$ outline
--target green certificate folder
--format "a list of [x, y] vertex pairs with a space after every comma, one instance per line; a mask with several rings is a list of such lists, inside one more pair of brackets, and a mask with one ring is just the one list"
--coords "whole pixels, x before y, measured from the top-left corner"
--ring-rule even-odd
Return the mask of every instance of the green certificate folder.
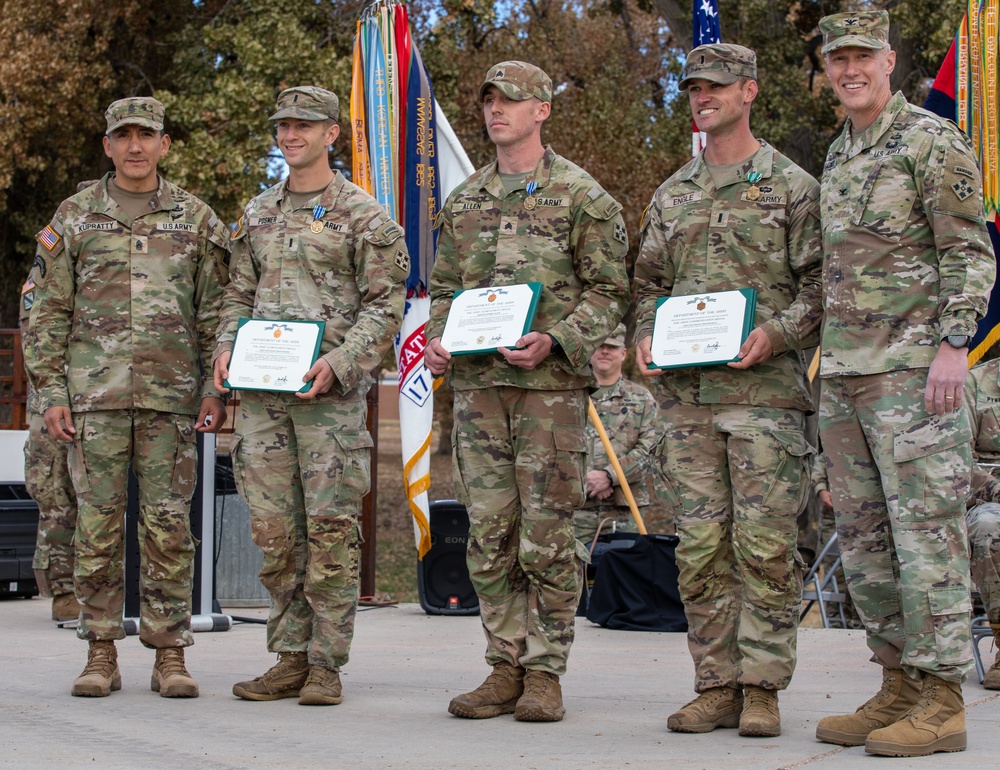
[[461, 290], [454, 292], [452, 303], [441, 339], [443, 348], [453, 355], [466, 355], [496, 352], [499, 347], [513, 348], [518, 340], [531, 329], [540, 299], [543, 286], [538, 282]]
[[737, 290], [665, 297], [658, 299], [651, 343], [652, 363], [649, 368], [665, 369], [722, 364], [738, 360], [738, 352], [754, 327], [757, 293], [756, 289], [746, 288]]
[[240, 318], [229, 365], [229, 377], [224, 383], [229, 389], [289, 392], [305, 392], [309, 389], [311, 381], [303, 384], [302, 379], [318, 358], [325, 327], [325, 321], [296, 321]]

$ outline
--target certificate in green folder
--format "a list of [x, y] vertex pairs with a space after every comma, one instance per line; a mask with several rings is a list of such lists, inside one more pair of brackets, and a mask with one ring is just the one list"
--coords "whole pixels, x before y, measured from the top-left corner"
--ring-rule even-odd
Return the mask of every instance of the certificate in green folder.
[[652, 361], [650, 368], [664, 369], [722, 364], [738, 360], [738, 352], [754, 327], [757, 293], [756, 289], [747, 288], [736, 290], [667, 297], [658, 300], [654, 322], [651, 347]]
[[541, 296], [542, 284], [538, 282], [462, 290], [455, 291], [441, 340], [442, 347], [453, 355], [467, 355], [496, 352], [499, 347], [513, 348], [518, 340], [530, 331]]
[[318, 358], [325, 327], [325, 321], [295, 321], [240, 318], [229, 364], [229, 377], [224, 383], [229, 389], [292, 392], [307, 392], [312, 382], [303, 383], [302, 379]]

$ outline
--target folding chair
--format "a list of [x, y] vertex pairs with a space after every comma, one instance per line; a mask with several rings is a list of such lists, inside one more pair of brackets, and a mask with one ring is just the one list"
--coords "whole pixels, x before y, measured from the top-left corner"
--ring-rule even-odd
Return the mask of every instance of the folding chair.
[[[814, 604], [818, 604], [824, 628], [830, 628], [830, 621], [826, 609], [826, 603], [836, 603], [842, 628], [848, 628], [843, 606], [847, 599], [846, 586], [842, 588], [837, 580], [836, 573], [842, 562], [838, 544], [838, 536], [835, 531], [825, 544], [809, 569], [803, 580], [803, 601], [808, 602], [800, 614], [800, 620], [804, 619]], [[820, 575], [822, 564], [827, 557], [835, 554], [836, 558], [832, 565]]]
[[983, 662], [979, 646], [981, 640], [987, 638], [993, 638], [993, 631], [987, 617], [985, 615], [974, 617], [971, 622], [972, 648], [975, 666], [980, 684], [985, 678], [986, 669]]

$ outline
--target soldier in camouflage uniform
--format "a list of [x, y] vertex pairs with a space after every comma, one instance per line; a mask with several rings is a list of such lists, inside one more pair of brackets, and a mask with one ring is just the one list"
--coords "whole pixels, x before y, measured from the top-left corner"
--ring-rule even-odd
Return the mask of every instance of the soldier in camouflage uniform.
[[296, 697], [305, 705], [335, 705], [343, 701], [339, 670], [348, 661], [357, 604], [361, 500], [369, 490], [372, 440], [366, 425], [366, 395], [372, 383], [372, 374], [400, 328], [409, 260], [402, 231], [372, 197], [330, 169], [327, 148], [339, 136], [339, 103], [336, 94], [314, 86], [283, 90], [271, 119], [276, 122], [277, 142], [289, 167], [289, 177], [250, 201], [232, 237], [232, 278], [225, 295], [215, 366], [217, 386], [222, 389], [240, 317], [325, 322], [319, 358], [303, 380], [312, 382], [307, 392], [243, 391], [233, 453], [237, 484], [251, 511], [253, 539], [265, 555], [259, 578], [272, 597], [267, 629], [267, 650], [278, 653], [278, 663], [261, 676], [233, 686], [236, 696], [257, 701]]
[[[452, 699], [450, 713], [476, 719], [512, 712], [521, 721], [559, 721], [564, 714], [560, 684], [574, 635], [574, 617], [581, 589], [581, 560], [587, 554], [574, 538], [572, 512], [584, 502], [586, 391], [593, 384], [589, 358], [618, 324], [629, 302], [624, 260], [628, 242], [619, 204], [588, 174], [541, 143], [541, 128], [551, 111], [552, 85], [548, 75], [533, 65], [512, 60], [491, 67], [479, 91], [485, 123], [498, 159], [472, 175], [450, 195], [440, 214], [437, 259], [431, 278], [432, 313], [427, 326], [426, 364], [432, 373], [442, 375], [450, 363], [455, 399], [454, 447], [456, 494], [470, 510], [468, 565], [479, 599], [487, 646], [486, 661], [494, 670], [479, 689]], [[511, 348], [500, 348], [497, 353], [451, 357], [440, 341], [455, 290], [536, 282], [543, 285], [532, 329]]]
[[[697, 698], [668, 718], [668, 730], [703, 733], [719, 727], [737, 727], [744, 736], [774, 736], [781, 733], [777, 691], [787, 688], [794, 669], [802, 576], [796, 548], [796, 519], [808, 500], [811, 447], [805, 436], [805, 412], [814, 409], [800, 351], [814, 343], [821, 305], [818, 185], [812, 177], [750, 131], [750, 109], [758, 90], [755, 52], [738, 45], [716, 44], [698, 47], [689, 54], [680, 88], [687, 89], [694, 120], [707, 137], [707, 148], [659, 187], [643, 219], [641, 246], [635, 269], [637, 362], [658, 401], [665, 424], [663, 473], [682, 503], [677, 517], [679, 585], [689, 625], [689, 645], [695, 664]], [[738, 361], [723, 365], [662, 370], [649, 368], [656, 301], [663, 296], [698, 294], [747, 288], [757, 289], [755, 327], [739, 350]]]
[[961, 684], [971, 664], [968, 543], [963, 516], [969, 495], [972, 433], [968, 413], [961, 408], [969, 340], [985, 310], [995, 268], [984, 220], [980, 174], [969, 142], [953, 124], [910, 104], [888, 84], [896, 59], [888, 43], [887, 12], [841, 13], [820, 20], [828, 77], [849, 118], [828, 152], [822, 182], [825, 314], [822, 336], [820, 425], [845, 572], [852, 599], [865, 624], [870, 649], [884, 670], [882, 690], [853, 714], [823, 718], [816, 729], [819, 740], [846, 745], [865, 745], [868, 753], [910, 756], [965, 749], [966, 736]]
[[227, 231], [207, 205], [157, 175], [157, 165], [171, 144], [163, 130], [164, 108], [153, 98], [119, 99], [108, 108], [104, 148], [116, 168], [99, 182], [63, 202], [50, 222], [39, 234], [25, 361], [51, 438], [70, 443], [70, 468], [79, 506], [75, 540], [75, 588], [81, 607], [79, 637], [90, 642], [88, 665], [73, 685], [73, 695], [104, 697], [121, 686], [114, 640], [123, 638], [124, 579], [122, 562], [129, 463], [139, 479], [139, 511], [141, 620], [140, 641], [157, 652], [150, 686], [165, 697], [195, 697], [199, 689], [185, 668], [183, 648], [193, 643], [190, 625], [194, 541], [188, 520], [196, 473], [196, 431], [218, 431], [225, 419], [224, 403], [208, 378], [222, 288], [226, 278]]
[[[1000, 649], [1000, 359], [994, 359], [972, 369], [965, 383], [964, 400], [973, 421], [975, 463], [972, 476], [972, 491], [966, 514], [970, 547], [971, 573], [981, 597], [997, 645]], [[1000, 690], [1000, 650], [986, 675], [982, 684], [987, 689]]]
[[[650, 502], [649, 480], [653, 458], [664, 430], [658, 418], [656, 401], [646, 388], [622, 376], [622, 368], [627, 352], [625, 340], [626, 330], [624, 324], [620, 324], [615, 331], [598, 349], [591, 358], [591, 365], [599, 386], [591, 397], [624, 473], [641, 515]], [[601, 521], [611, 518], [614, 529], [635, 532], [635, 523], [619, 479], [595, 427], [588, 421], [586, 431], [588, 444], [585, 505], [573, 513], [576, 538], [588, 546], [595, 536]]]
[[[73, 539], [77, 516], [77, 503], [68, 466], [68, 443], [54, 440], [49, 434], [39, 407], [37, 393], [29, 377], [27, 407], [29, 418], [28, 438], [25, 447], [25, 486], [39, 508], [38, 532], [32, 565], [41, 596], [52, 597], [51, 616], [54, 621], [68, 621], [78, 618], [79, 608], [74, 592], [73, 581], [74, 551]], [[33, 305], [39, 278], [38, 265], [34, 264], [22, 289], [22, 301], [20, 307], [20, 322], [23, 348], [31, 347], [30, 311]]]
[[[27, 406], [29, 417], [29, 433], [25, 448], [25, 486], [39, 508], [38, 532], [32, 565], [41, 596], [52, 596], [51, 618], [56, 621], [76, 620], [80, 613], [73, 586], [74, 548], [73, 540], [77, 517], [77, 503], [68, 465], [69, 443], [53, 440], [47, 431], [34, 386], [29, 376]], [[20, 324], [23, 349], [31, 344], [30, 313], [38, 280], [39, 261], [35, 260], [23, 289], [20, 310]], [[97, 183], [98, 179], [79, 183], [77, 193]]]

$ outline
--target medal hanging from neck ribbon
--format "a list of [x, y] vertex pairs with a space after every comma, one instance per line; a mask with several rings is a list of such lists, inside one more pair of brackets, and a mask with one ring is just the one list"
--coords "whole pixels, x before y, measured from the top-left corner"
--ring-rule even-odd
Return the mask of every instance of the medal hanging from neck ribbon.
[[532, 195], [537, 187], [537, 182], [533, 181], [529, 181], [526, 186], [526, 190], [527, 196], [524, 201], [524, 208], [529, 211], [533, 210], [537, 205], [537, 199]]
[[326, 212], [326, 208], [317, 204], [313, 211], [313, 220], [310, 226], [311, 233], [318, 234], [324, 230], [324, 225], [322, 221], [322, 218]]

